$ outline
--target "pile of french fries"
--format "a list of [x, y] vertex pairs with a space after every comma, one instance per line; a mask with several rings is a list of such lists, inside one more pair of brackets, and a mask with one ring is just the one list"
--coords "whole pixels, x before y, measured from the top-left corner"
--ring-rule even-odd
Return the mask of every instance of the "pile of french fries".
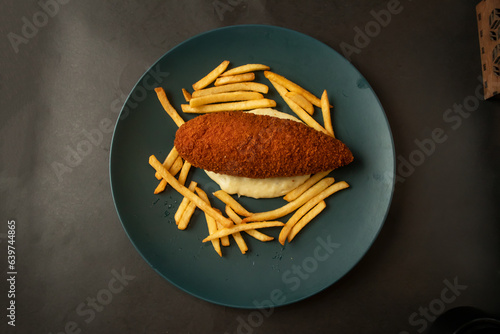
[[[272, 211], [253, 213], [244, 208], [237, 200], [223, 190], [216, 191], [212, 194], [225, 205], [225, 215], [211, 204], [206, 193], [193, 181], [186, 187], [185, 183], [192, 168], [191, 164], [180, 157], [174, 146], [162, 163], [152, 154], [149, 159], [149, 163], [156, 171], [155, 176], [160, 181], [153, 193], [158, 194], [163, 192], [168, 184], [184, 197], [173, 217], [180, 231], [186, 229], [196, 208], [200, 209], [204, 212], [208, 230], [208, 235], [202, 242], [211, 242], [215, 251], [222, 257], [222, 246], [230, 246], [229, 235], [234, 239], [242, 254], [248, 252], [248, 247], [240, 232], [244, 232], [254, 238], [264, 242], [270, 241], [275, 238], [263, 233], [259, 229], [274, 227], [282, 227], [278, 239], [283, 246], [286, 241], [291, 242], [302, 229], [326, 208], [326, 198], [341, 190], [350, 187], [346, 181], [335, 182], [334, 177], [328, 177], [331, 171], [325, 171], [313, 175], [305, 182], [284, 196], [286, 204]], [[270, 71], [270, 67], [262, 64], [248, 64], [229, 69], [230, 62], [225, 60], [205, 76], [192, 85], [192, 93], [182, 87], [182, 92], [186, 102], [180, 106], [184, 113], [202, 113], [244, 110], [276, 107], [276, 101], [263, 97], [269, 90], [269, 86], [255, 81], [255, 71], [263, 71], [265, 76], [290, 108], [304, 123], [313, 128], [334, 137], [331, 116], [331, 107], [326, 89], [320, 99], [295, 83], [280, 75]], [[179, 127], [185, 122], [169, 101], [163, 88], [159, 87], [154, 89], [160, 102], [166, 112]], [[312, 117], [316, 107], [322, 110], [323, 126]], [[292, 214], [286, 223], [277, 220]]]

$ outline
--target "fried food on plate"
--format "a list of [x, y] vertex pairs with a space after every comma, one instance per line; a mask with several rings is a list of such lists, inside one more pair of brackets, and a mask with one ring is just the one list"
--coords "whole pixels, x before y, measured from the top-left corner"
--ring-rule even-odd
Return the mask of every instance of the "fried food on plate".
[[162, 87], [156, 87], [155, 91], [159, 100], [165, 111], [166, 111], [176, 124], [177, 126], [181, 126], [184, 122], [184, 121], [177, 112], [168, 99], [164, 90]]
[[261, 64], [247, 64], [245, 65], [239, 66], [229, 70], [228, 70], [220, 75], [223, 76], [230, 76], [244, 73], [257, 71], [262, 70], [269, 70], [270, 68], [269, 66]]
[[217, 79], [217, 77], [225, 71], [228, 66], [230, 62], [226, 60], [225, 60], [205, 76], [194, 84], [193, 83], [192, 88], [195, 90], [199, 90], [205, 88]]
[[187, 104], [182, 104], [181, 107], [184, 113], [213, 113], [225, 111], [240, 110], [249, 110], [259, 108], [276, 107], [276, 101], [264, 98], [260, 99], [243, 101], [218, 103], [214, 104], [204, 105], [197, 107], [192, 107]]
[[244, 91], [237, 91], [235, 92], [228, 92], [215, 94], [192, 98], [188, 104], [192, 107], [198, 107], [204, 105], [215, 103], [228, 102], [240, 101], [261, 99], [265, 97], [260, 93], [256, 92]]
[[325, 89], [321, 97], [321, 108], [323, 116], [324, 124], [326, 131], [334, 137], [335, 137], [331, 119], [331, 115], [330, 108], [331, 108], [326, 90]]
[[314, 108], [313, 104], [309, 101], [302, 95], [299, 93], [292, 91], [288, 91], [285, 95], [286, 97], [290, 99], [297, 104], [311, 115], [314, 113]]
[[192, 191], [187, 188], [181, 184], [179, 182], [173, 175], [169, 173], [157, 159], [153, 154], [149, 158], [149, 163], [155, 170], [159, 172], [162, 177], [177, 191], [182, 195], [192, 201], [195, 205], [218, 221], [218, 222], [227, 227], [234, 225], [234, 223], [229, 219], [225, 217], [219, 212], [206, 203]]
[[201, 90], [194, 91], [191, 95], [192, 98], [221, 93], [227, 92], [242, 91], [253, 91], [258, 92], [263, 94], [267, 94], [269, 90], [268, 86], [264, 84], [255, 82], [240, 82], [238, 83], [228, 84], [220, 86], [206, 88]]
[[344, 143], [330, 136], [315, 130], [304, 124], [290, 120], [242, 112], [224, 112], [199, 116], [187, 122], [177, 130], [174, 144], [181, 157], [190, 162], [193, 166], [218, 173], [253, 178], [265, 178], [313, 174], [322, 171], [335, 169], [348, 164], [353, 160], [352, 153]]
[[264, 71], [265, 77], [271, 81], [275, 81], [282, 86], [284, 86], [287, 90], [296, 92], [302, 95], [314, 105], [321, 108], [321, 103], [320, 99], [313, 94], [308, 91], [297, 84], [282, 76], [273, 72], [269, 71]]
[[215, 80], [214, 85], [214, 86], [218, 86], [235, 83], [252, 81], [255, 79], [255, 75], [252, 71], [248, 73], [239, 74], [228, 76], [220, 77]]

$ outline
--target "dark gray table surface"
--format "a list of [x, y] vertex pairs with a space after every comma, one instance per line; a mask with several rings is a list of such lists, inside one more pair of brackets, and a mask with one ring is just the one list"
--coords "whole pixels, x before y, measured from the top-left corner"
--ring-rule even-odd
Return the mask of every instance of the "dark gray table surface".
[[[263, 0], [171, 1], [101, 1], [36, 0], [3, 2], [0, 14], [0, 103], [0, 247], [2, 274], [0, 285], [0, 333], [417, 333], [423, 332], [443, 311], [468, 304], [489, 312], [500, 313], [500, 234], [498, 202], [499, 195], [500, 101], [482, 99], [481, 69], [474, 1], [267, 1]], [[110, 124], [114, 124], [125, 98], [144, 71], [173, 46], [197, 34], [223, 26], [249, 23], [277, 25], [308, 34], [347, 56], [371, 84], [380, 99], [390, 123], [395, 142], [398, 173], [393, 201], [385, 224], [377, 240], [359, 264], [336, 284], [304, 301], [272, 310], [272, 314], [220, 306], [200, 300], [171, 285], [150, 268], [130, 243], [120, 223], [112, 201], [109, 179]], [[16, 327], [9, 326], [7, 269], [8, 221], [14, 220], [16, 225]], [[102, 138], [82, 159], [58, 173], [55, 167], [82, 140], [84, 132], [101, 128]], [[358, 36], [366, 28], [371, 29], [367, 40]], [[428, 144], [439, 131], [443, 133]]]

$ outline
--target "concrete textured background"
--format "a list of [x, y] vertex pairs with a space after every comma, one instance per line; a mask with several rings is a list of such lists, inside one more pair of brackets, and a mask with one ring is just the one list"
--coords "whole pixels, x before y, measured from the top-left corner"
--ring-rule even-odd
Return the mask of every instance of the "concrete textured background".
[[[7, 264], [8, 221], [16, 221], [16, 327], [8, 326], [7, 269], [2, 270], [0, 296], [2, 313], [0, 327], [2, 333], [350, 333], [419, 333], [425, 331], [442, 311], [466, 304], [500, 314], [500, 234], [498, 202], [499, 192], [500, 106], [498, 100], [483, 101], [481, 97], [481, 69], [474, 1], [301, 1], [231, 0], [206, 1], [112, 0], [104, 1], [32, 0], [3, 2], [0, 14], [0, 220], [0, 245], [2, 266]], [[228, 308], [204, 302], [172, 286], [152, 270], [131, 245], [119, 221], [111, 197], [108, 167], [112, 128], [126, 96], [146, 69], [171, 48], [190, 37], [219, 27], [251, 23], [281, 26], [308, 34], [348, 57], [373, 87], [385, 109], [395, 141], [399, 180], [384, 228], [367, 255], [348, 275], [326, 290], [306, 300], [277, 309], [268, 317], [259, 316], [256, 311]], [[60, 162], [92, 129], [101, 129], [102, 138], [81, 161], [75, 161], [63, 175], [56, 174], [53, 162]], [[434, 129], [443, 129], [447, 139], [412, 170], [406, 162], [415, 160], [420, 141], [431, 137]], [[95, 298], [109, 298], [107, 305], [90, 308]], [[392, 14], [379, 24], [377, 18], [381, 10]], [[372, 37], [361, 39], [359, 32], [368, 29]]]

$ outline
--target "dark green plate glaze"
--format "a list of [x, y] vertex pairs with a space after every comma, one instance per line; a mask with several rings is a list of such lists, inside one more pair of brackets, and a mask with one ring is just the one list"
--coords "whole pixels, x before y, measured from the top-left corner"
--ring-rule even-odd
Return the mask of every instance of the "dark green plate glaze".
[[[165, 54], [142, 77], [132, 91], [120, 115], [114, 132], [110, 157], [111, 188], [117, 212], [125, 230], [136, 249], [157, 272], [174, 285], [191, 294], [207, 301], [233, 307], [254, 308], [284, 305], [298, 301], [317, 293], [333, 284], [353, 268], [372, 245], [382, 226], [390, 205], [394, 184], [393, 177], [395, 165], [394, 147], [390, 130], [384, 111], [371, 87], [359, 72], [346, 60], [328, 46], [304, 34], [274, 26], [246, 25], [223, 28], [201, 34], [182, 43]], [[177, 127], [162, 108], [153, 89], [158, 85], [163, 86], [175, 108], [180, 111], [180, 104], [185, 103], [180, 88], [191, 89], [191, 85], [225, 59], [232, 61], [230, 67], [251, 63], [262, 63], [319, 96], [326, 89], [334, 107], [332, 117], [336, 136], [349, 146], [355, 157], [354, 163], [331, 173], [336, 179], [346, 181], [352, 186], [327, 199], [327, 208], [290, 243], [282, 247], [277, 240], [264, 244], [244, 234], [250, 251], [243, 256], [234, 242], [224, 249], [222, 259], [215, 253], [210, 243], [201, 243], [207, 232], [203, 212], [197, 210], [187, 230], [179, 232], [173, 218], [182, 197], [170, 188], [160, 195], [154, 195], [153, 191], [158, 182], [147, 158], [152, 154], [163, 160], [172, 147]], [[223, 210], [221, 202], [210, 194], [220, 188], [200, 170], [193, 170], [188, 181], [193, 179], [208, 193], [213, 204]], [[281, 198], [261, 200], [241, 198], [241, 203], [249, 210], [255, 212], [265, 211], [285, 204]], [[257, 81], [269, 84], [271, 92], [266, 96], [277, 101], [279, 110], [291, 112], [261, 72], [257, 74]], [[277, 237], [280, 229], [272, 228], [263, 231]], [[315, 117], [322, 124], [321, 113], [318, 108]], [[179, 113], [186, 120], [196, 116]]]

